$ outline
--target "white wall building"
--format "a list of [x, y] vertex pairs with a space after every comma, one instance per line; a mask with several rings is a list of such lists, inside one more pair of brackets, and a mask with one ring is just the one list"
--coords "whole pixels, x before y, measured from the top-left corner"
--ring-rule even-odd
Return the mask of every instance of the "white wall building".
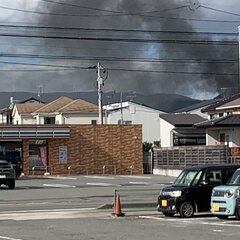
[[105, 117], [105, 123], [110, 124], [141, 124], [143, 129], [143, 142], [149, 142], [153, 143], [155, 141], [160, 141], [160, 129], [159, 114], [163, 114], [165, 112], [158, 110], [154, 109], [147, 106], [128, 101], [127, 102], [117, 103], [111, 104], [103, 107], [104, 110], [107, 111], [107, 117]]

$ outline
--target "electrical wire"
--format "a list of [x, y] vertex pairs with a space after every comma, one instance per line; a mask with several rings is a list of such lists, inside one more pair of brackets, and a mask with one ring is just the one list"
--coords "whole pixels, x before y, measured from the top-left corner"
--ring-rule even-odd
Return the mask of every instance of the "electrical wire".
[[16, 34], [14, 33], [10, 34], [0, 33], [1, 38], [2, 37], [8, 37], [29, 38], [34, 38], [47, 39], [68, 40], [75, 40], [90, 41], [94, 41], [121, 42], [125, 42], [140, 43], [138, 42], [147, 43], [158, 43], [179, 44], [190, 44], [211, 45], [238, 45], [237, 41], [216, 40], [201, 40], [181, 39], [151, 39], [141, 38], [143, 39], [137, 38], [129, 38], [99, 37], [91, 37], [71, 36], [49, 36], [45, 35], [45, 36], [34, 34], [29, 35], [25, 34]]
[[200, 35], [198, 34], [205, 35], [209, 35], [207, 34], [214, 35], [236, 35], [237, 37], [238, 32], [230, 32], [232, 33], [226, 32], [198, 32], [186, 31], [166, 30], [151, 30], [131, 29], [124, 29], [104, 28], [91, 28], [75, 27], [71, 27], [51, 26], [47, 26], [21, 25], [1, 24], [0, 23], [0, 28], [17, 28], [32, 29], [42, 30], [43, 29], [59, 30], [68, 31], [94, 31], [113, 32], [125, 32], [144, 33], [151, 33], [149, 34], [157, 33], [176, 34], [195, 34]]
[[239, 20], [225, 20], [207, 19], [196, 19], [192, 18], [172, 17], [168, 17], [152, 15], [145, 14], [141, 14], [135, 13], [137, 14], [132, 13], [118, 14], [119, 13], [113, 14], [74, 14], [54, 13], [49, 13], [41, 11], [26, 10], [15, 8], [0, 6], [1, 9], [28, 13], [42, 15], [49, 15], [63, 17], [114, 17], [133, 16], [151, 18], [162, 19], [178, 21], [187, 21], [206, 22], [211, 22], [220, 23], [218, 22], [227, 23], [239, 23]]
[[[147, 73], [155, 73], [172, 74], [176, 74], [195, 75], [207, 75], [226, 76], [238, 76], [238, 74], [232, 73], [225, 73], [205, 72], [198, 72], [180, 71], [160, 70], [152, 70], [146, 69], [148, 70], [138, 69], [118, 68], [110, 68], [112, 67], [106, 69], [109, 71], [109, 70], [114, 71], [128, 72]], [[25, 65], [26, 67], [27, 65], [34, 66], [32, 65], [39, 66], [53, 67], [55, 68], [60, 67], [60, 69], [52, 69], [52, 71], [56, 71], [73, 70], [77, 71], [80, 70], [91, 70], [91, 68], [89, 67], [77, 66], [77, 67], [58, 65], [36, 64], [30, 63], [7, 62], [2, 61], [0, 61], [0, 63], [9, 64]], [[11, 69], [13, 70], [7, 69], [0, 69], [0, 71], [8, 71], [12, 72], [19, 71], [26, 72], [30, 71], [30, 72], [34, 69]], [[38, 70], [44, 71], [44, 69], [40, 69]], [[46, 69], [46, 71], [49, 71], [49, 69]]]

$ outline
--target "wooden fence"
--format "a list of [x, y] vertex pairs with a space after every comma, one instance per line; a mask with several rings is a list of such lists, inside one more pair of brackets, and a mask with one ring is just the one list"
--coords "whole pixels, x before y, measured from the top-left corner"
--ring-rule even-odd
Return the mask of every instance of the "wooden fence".
[[212, 164], [235, 163], [240, 163], [240, 158], [235, 157], [231, 157], [229, 153], [230, 153], [228, 146], [222, 145], [216, 146], [187, 146], [177, 147], [161, 148], [157, 148], [153, 149], [153, 168], [156, 169], [164, 168], [181, 169], [188, 166], [208, 164]]

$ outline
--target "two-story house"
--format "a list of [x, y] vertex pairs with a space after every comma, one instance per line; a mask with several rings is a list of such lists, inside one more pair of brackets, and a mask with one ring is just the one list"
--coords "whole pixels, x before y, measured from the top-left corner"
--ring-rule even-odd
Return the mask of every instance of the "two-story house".
[[152, 108], [148, 106], [139, 104], [131, 101], [119, 103], [115, 103], [107, 105], [102, 108], [107, 112], [105, 122], [107, 124], [141, 124], [143, 131], [143, 142], [148, 142], [152, 143], [155, 141], [160, 141], [160, 129], [159, 114], [164, 114], [165, 112], [158, 110]]
[[12, 120], [13, 124], [35, 124], [39, 125], [48, 124], [97, 124], [98, 118], [98, 107], [93, 104], [80, 99], [73, 100], [73, 99], [63, 96], [47, 104], [36, 102], [18, 103], [14, 105], [12, 113]]

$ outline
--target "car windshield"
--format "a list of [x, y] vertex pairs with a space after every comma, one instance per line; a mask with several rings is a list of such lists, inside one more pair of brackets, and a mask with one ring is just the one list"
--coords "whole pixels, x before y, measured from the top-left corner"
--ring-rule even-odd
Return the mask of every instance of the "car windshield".
[[239, 185], [240, 187], [240, 169], [236, 170], [235, 172], [230, 179], [227, 184], [230, 185]]
[[183, 170], [177, 178], [173, 184], [173, 186], [187, 186], [191, 185], [191, 184], [198, 174], [198, 176], [200, 176], [199, 171], [200, 170], [189, 170], [185, 169], [187, 170]]

